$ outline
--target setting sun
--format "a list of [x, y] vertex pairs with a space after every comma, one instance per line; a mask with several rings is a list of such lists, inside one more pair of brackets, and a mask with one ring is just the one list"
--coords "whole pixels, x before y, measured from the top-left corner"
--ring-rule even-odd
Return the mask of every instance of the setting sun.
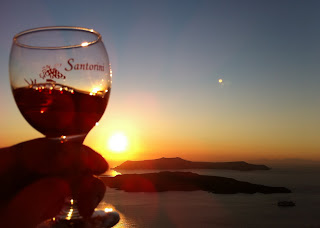
[[108, 145], [109, 149], [115, 152], [122, 152], [126, 150], [128, 143], [128, 141], [127, 136], [122, 133], [117, 133], [113, 135], [109, 138]]

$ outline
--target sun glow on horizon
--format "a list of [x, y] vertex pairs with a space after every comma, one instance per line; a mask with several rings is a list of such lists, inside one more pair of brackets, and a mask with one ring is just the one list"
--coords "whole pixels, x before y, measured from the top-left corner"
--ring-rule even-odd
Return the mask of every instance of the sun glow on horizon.
[[108, 148], [114, 152], [120, 153], [125, 151], [127, 149], [128, 143], [128, 139], [126, 135], [122, 133], [115, 133], [109, 138], [108, 143]]

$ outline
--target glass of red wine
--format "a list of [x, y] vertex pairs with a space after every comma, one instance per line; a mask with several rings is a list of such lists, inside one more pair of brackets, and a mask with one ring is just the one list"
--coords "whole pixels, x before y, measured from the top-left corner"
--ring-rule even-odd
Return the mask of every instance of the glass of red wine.
[[[9, 66], [11, 86], [16, 103], [21, 113], [30, 125], [48, 138], [63, 143], [74, 142], [82, 144], [87, 134], [98, 122], [102, 116], [107, 106], [111, 89], [112, 75], [108, 55], [99, 33], [91, 29], [78, 27], [61, 26], [57, 27], [46, 27], [31, 29], [20, 33], [14, 36], [13, 43], [11, 50]], [[70, 198], [70, 205], [58, 218], [70, 220], [82, 218], [75, 207], [75, 201]]]

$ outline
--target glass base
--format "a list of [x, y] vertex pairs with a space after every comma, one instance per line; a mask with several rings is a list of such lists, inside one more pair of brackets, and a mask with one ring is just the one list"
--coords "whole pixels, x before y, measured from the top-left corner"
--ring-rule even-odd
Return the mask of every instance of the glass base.
[[80, 220], [82, 219], [76, 220], [61, 220], [57, 221], [57, 220], [52, 219], [47, 221], [46, 221], [36, 227], [39, 228], [99, 228], [94, 226], [92, 226], [88, 221]]
[[77, 201], [70, 198], [66, 198], [65, 204], [63, 208], [59, 214], [53, 218], [46, 221], [37, 226], [37, 228], [108, 228], [112, 227], [118, 223], [120, 219], [120, 214], [114, 211], [110, 212], [106, 212], [101, 210], [96, 210], [90, 218], [85, 220], [83, 218], [79, 213], [77, 206]]
[[[37, 228], [110, 228], [114, 226], [119, 222], [120, 218], [119, 213], [112, 211], [114, 212], [107, 212], [101, 213], [97, 213], [100, 215], [96, 216], [93, 215], [90, 219], [86, 220], [80, 219], [66, 220], [64, 219], [58, 220], [54, 218], [46, 221], [37, 226]], [[101, 212], [103, 211], [98, 211]]]

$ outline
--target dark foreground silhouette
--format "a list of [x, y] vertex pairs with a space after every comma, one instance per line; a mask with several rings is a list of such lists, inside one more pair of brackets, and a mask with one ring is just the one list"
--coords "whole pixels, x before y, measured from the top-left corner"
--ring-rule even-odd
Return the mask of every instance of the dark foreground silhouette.
[[229, 178], [214, 176], [199, 175], [191, 172], [173, 172], [166, 171], [162, 172], [156, 173], [132, 174], [125, 174], [112, 177], [101, 177], [101, 179], [108, 187], [126, 191], [127, 192], [153, 192], [176, 191], [192, 191], [201, 190], [211, 192], [211, 193], [222, 194], [249, 193], [247, 194], [260, 193], [268, 194], [275, 193], [291, 193], [291, 191], [284, 187], [272, 187], [244, 182]]
[[270, 170], [270, 168], [264, 165], [260, 165], [250, 164], [243, 161], [233, 162], [195, 162], [189, 161], [178, 157], [176, 158], [163, 158], [151, 160], [135, 161], [127, 161], [118, 166], [112, 169], [117, 170], [157, 170], [180, 169], [214, 169], [235, 170], [245, 171], [260, 170]]

